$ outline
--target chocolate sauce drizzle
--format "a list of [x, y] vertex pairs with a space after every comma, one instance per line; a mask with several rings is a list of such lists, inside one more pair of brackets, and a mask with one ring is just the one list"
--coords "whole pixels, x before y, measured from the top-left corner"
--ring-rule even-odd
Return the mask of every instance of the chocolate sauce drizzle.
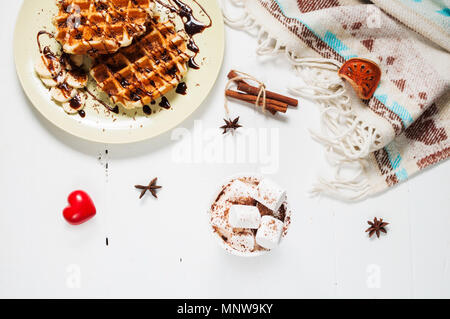
[[[46, 31], [39, 31], [37, 35], [37, 43], [39, 48], [39, 52], [45, 56], [47, 60], [51, 61], [55, 61], [60, 62], [61, 66], [65, 67], [69, 66], [71, 71], [70, 72], [72, 76], [79, 77], [86, 76], [86, 72], [81, 68], [75, 65], [68, 54], [63, 52], [59, 58], [54, 52], [52, 52], [49, 46], [46, 46], [42, 49], [40, 38], [42, 35], [46, 35], [53, 39], [55, 38], [54, 35]], [[45, 62], [50, 72], [55, 70], [53, 65], [49, 65]]]
[[69, 104], [71, 108], [75, 109], [75, 110], [80, 108], [81, 106], [81, 100], [79, 94], [78, 94], [70, 100]]
[[183, 95], [186, 95], [187, 87], [186, 83], [184, 82], [180, 82], [177, 87], [176, 89], [176, 93]]
[[200, 8], [204, 14], [208, 17], [210, 23], [205, 24], [200, 21], [194, 17], [192, 8], [180, 0], [169, 0], [169, 3], [166, 3], [161, 0], [157, 0], [158, 3], [169, 10], [171, 12], [179, 15], [184, 24], [184, 28], [189, 37], [189, 41], [187, 46], [190, 51], [194, 52], [194, 56], [190, 58], [188, 62], [188, 66], [193, 69], [199, 69], [200, 67], [195, 60], [200, 50], [195, 41], [193, 37], [197, 34], [202, 33], [206, 29], [212, 26], [212, 19], [203, 7], [195, 0], [193, 0]]
[[84, 110], [80, 110], [79, 112], [78, 110], [78, 114], [79, 114], [81, 118], [85, 118], [86, 114]]
[[[205, 24], [198, 20], [194, 17], [192, 8], [180, 0], [171, 0], [166, 3], [161, 0], [156, 0], [159, 4], [166, 8], [171, 12], [179, 15], [184, 24], [185, 30], [189, 37], [189, 40], [187, 46], [195, 55], [189, 59], [188, 66], [193, 69], [198, 69], [201, 67], [196, 63], [195, 58], [200, 51], [193, 37], [197, 34], [201, 33], [206, 29], [212, 26], [212, 20], [201, 5], [195, 0], [193, 0], [207, 16], [209, 20], [209, 24]], [[140, 86], [136, 92], [130, 92], [130, 99], [134, 101], [138, 101], [142, 99], [140, 95], [145, 94], [151, 97], [151, 93], [147, 92], [142, 84], [138, 79]], [[175, 91], [179, 94], [186, 95], [187, 87], [185, 83], [179, 83]], [[166, 109], [170, 109], [171, 107], [170, 103], [164, 95], [159, 104], [159, 106]], [[177, 76], [177, 70], [174, 66], [174, 68], [166, 70], [166, 74], [173, 77]], [[143, 112], [148, 115], [152, 113], [150, 106], [143, 106]], [[126, 80], [119, 81], [124, 88], [130, 85]], [[165, 55], [163, 52], [161, 59], [165, 62]], [[181, 55], [181, 51], [177, 48], [175, 48]], [[150, 84], [156, 87], [155, 82]], [[151, 104], [156, 104], [153, 100]], [[154, 62], [158, 64], [159, 60]]]
[[197, 63], [196, 64], [195, 57], [191, 57], [188, 62], [188, 64], [189, 68], [197, 70], [201, 68], [200, 67]]
[[119, 112], [119, 108], [117, 105], [113, 107], [112, 107], [101, 100], [90, 91], [89, 90], [88, 88], [84, 88], [85, 91], [95, 100], [102, 105], [108, 110], [116, 114], [120, 113]]
[[[126, 23], [126, 28], [137, 33], [144, 32], [144, 26], [135, 23], [126, 15], [122, 14], [123, 10], [115, 5], [114, 3], [109, 0], [105, 0], [109, 3], [107, 4], [100, 2], [96, 2], [95, 9], [101, 14], [104, 19], [106, 19], [105, 10], [108, 9], [108, 5], [111, 10], [109, 14], [113, 20], [113, 22], [121, 21]], [[107, 34], [103, 28], [100, 28], [96, 25], [92, 25], [89, 20], [87, 26], [89, 27], [100, 37], [104, 50], [107, 54], [111, 54], [107, 46], [103, 39], [106, 34], [109, 39], [113, 40], [118, 48], [121, 48], [121, 43], [117, 40], [115, 35], [111, 31]], [[91, 49], [87, 52], [91, 54], [95, 54], [99, 51], [92, 46], [90, 42], [84, 39], [82, 34], [80, 34], [78, 39], [83, 39], [83, 41], [87, 43], [90, 48]], [[147, 11], [140, 6], [137, 1], [133, 1], [133, 4], [137, 6], [140, 11], [145, 12]], [[75, 14], [77, 12], [71, 12], [67, 6], [64, 10], [69, 13]], [[75, 25], [75, 29], [77, 29], [79, 25]], [[82, 25], [86, 22], [81, 21]]]
[[147, 115], [151, 115], [152, 113], [152, 108], [151, 110], [150, 106], [146, 105], [143, 107], [143, 112]]
[[40, 38], [42, 35], [46, 35], [50, 37], [50, 38], [54, 38], [54, 35], [46, 31], [39, 31], [37, 35], [37, 41], [40, 53], [46, 57], [42, 59], [47, 68], [54, 78], [58, 78], [58, 74], [55, 73], [55, 68], [54, 63], [59, 61], [58, 57], [52, 52], [49, 46], [46, 46], [42, 49]]
[[[51, 38], [55, 38], [54, 35], [46, 31], [39, 31], [37, 35], [37, 41], [40, 53], [46, 57], [45, 62], [51, 73], [54, 68], [53, 64], [49, 65], [46, 61], [58, 61], [63, 66], [70, 66], [71, 70], [69, 71], [75, 78], [87, 75], [82, 68], [76, 66], [70, 58], [70, 56], [63, 52], [59, 58], [52, 52], [49, 46], [46, 46], [42, 49], [40, 38], [42, 35], [46, 35]], [[113, 107], [107, 104], [99, 99], [91, 92], [86, 88], [82, 89], [89, 94], [92, 98], [103, 106], [108, 110], [116, 114], [120, 113], [119, 112], [119, 108], [117, 105]], [[70, 102], [70, 106], [75, 109], [77, 109], [81, 106], [81, 102], [77, 94]], [[67, 84], [65, 82], [58, 84], [58, 88], [62, 90], [65, 96], [69, 96], [70, 90]], [[86, 113], [82, 110], [77, 113], [83, 118], [85, 117]], [[59, 75], [58, 75], [55, 76], [56, 80]]]
[[163, 96], [160, 103], [159, 102], [159, 106], [166, 109], [170, 109], [171, 107], [170, 103], [166, 97], [164, 96]]
[[54, 35], [46, 31], [39, 31], [37, 35], [37, 43], [39, 48], [39, 52], [43, 55], [42, 60], [51, 74], [55, 81], [58, 83], [56, 87], [61, 90], [63, 94], [66, 98], [70, 97], [71, 93], [71, 89], [66, 82], [61, 82], [62, 71], [57, 74], [55, 70], [55, 63], [59, 62], [61, 66], [66, 66], [66, 62], [63, 58], [63, 56], [57, 57], [55, 53], [51, 51], [50, 47], [46, 46], [42, 49], [40, 38], [42, 35], [46, 35], [50, 37], [50, 38], [54, 38]]
[[197, 53], [200, 51], [199, 48], [193, 39], [191, 38], [188, 43], [187, 48], [192, 51], [192, 52]]
[[[50, 38], [54, 38], [54, 35], [46, 31], [42, 30], [43, 31], [39, 31], [37, 35], [37, 41], [39, 49], [39, 51], [42, 55], [43, 52], [40, 40], [40, 38], [42, 35], [46, 35], [50, 37]], [[45, 47], [49, 49], [47, 50], [51, 50], [47, 47]]]
[[[184, 23], [185, 29], [189, 36], [193, 36], [204, 31], [208, 27], [212, 26], [212, 20], [210, 19], [209, 25], [205, 25], [194, 17], [192, 8], [187, 5], [180, 0], [172, 0], [178, 8], [176, 11], [172, 11], [173, 9], [170, 9], [172, 12], [175, 12], [180, 15], [181, 18], [185, 18], [185, 20], [182, 19]], [[194, 0], [195, 3], [201, 7], [202, 10], [206, 13], [205, 11], [198, 2]]]
[[[209, 23], [205, 24], [198, 20], [194, 17], [192, 8], [180, 0], [169, 0], [169, 3], [165, 3], [161, 0], [155, 0], [161, 5], [166, 8], [171, 12], [179, 15], [184, 24], [185, 30], [189, 37], [188, 49], [194, 52], [194, 56], [189, 59], [188, 66], [193, 69], [198, 69], [201, 67], [194, 61], [200, 50], [193, 37], [197, 34], [201, 33], [206, 29], [212, 26], [212, 19], [201, 5], [195, 0], [193, 0], [200, 8], [209, 19]], [[40, 53], [45, 55], [48, 61], [54, 61], [58, 60], [64, 66], [69, 64], [76, 73], [80, 69], [74, 66], [69, 56], [63, 53], [59, 60], [49, 47], [41, 48], [40, 37], [45, 34], [54, 39], [54, 35], [46, 31], [40, 31], [37, 36], [37, 39]], [[119, 113], [119, 108], [117, 105], [113, 107], [102, 101], [87, 88], [83, 88], [91, 97], [110, 111], [117, 114]], [[167, 98], [163, 96], [158, 106], [170, 110], [171, 106]], [[177, 93], [184, 95], [186, 94], [187, 87], [185, 83], [179, 83], [176, 89]], [[139, 90], [141, 92], [131, 92], [131, 98], [134, 100], [141, 99], [140, 94], [145, 94], [150, 95], [149, 92], [143, 92]], [[81, 102], [75, 97], [70, 102], [70, 106], [75, 109], [79, 107]], [[147, 105], [143, 107], [143, 113], [150, 115], [153, 110]], [[123, 21], [127, 19], [115, 7], [117, 15], [116, 18]], [[128, 82], [125, 80], [120, 82], [123, 87], [129, 86]], [[85, 117], [85, 112], [81, 109], [79, 113], [81, 117]], [[50, 71], [55, 69], [52, 63], [48, 66]], [[91, 46], [91, 53], [95, 53], [96, 50]], [[58, 85], [66, 91], [64, 87], [65, 83]], [[172, 70], [167, 70], [167, 74], [171, 74]], [[98, 6], [97, 11], [103, 9]], [[107, 52], [106, 44], [103, 44]], [[157, 103], [152, 100], [151, 104]], [[139, 29], [143, 26], [137, 26]], [[98, 32], [98, 27], [96, 31]]]

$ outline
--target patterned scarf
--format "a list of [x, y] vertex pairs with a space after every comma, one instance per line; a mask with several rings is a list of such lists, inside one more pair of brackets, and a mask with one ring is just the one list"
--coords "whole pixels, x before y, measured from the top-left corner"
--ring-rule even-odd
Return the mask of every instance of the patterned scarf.
[[[290, 88], [291, 93], [315, 101], [321, 108], [321, 132], [312, 134], [313, 138], [325, 146], [327, 158], [335, 169], [333, 176], [320, 177], [313, 190], [315, 194], [325, 194], [346, 200], [358, 200], [382, 191], [404, 181], [417, 172], [446, 159], [450, 156], [450, 17], [449, 0], [374, 0], [372, 5], [368, 1], [346, 0], [228, 0], [242, 9], [243, 15], [232, 19], [228, 13], [228, 3], [224, 8], [224, 17], [227, 24], [234, 28], [246, 30], [257, 29], [258, 44], [257, 54], [284, 54], [298, 72], [302, 83]], [[355, 57], [370, 59], [378, 64], [382, 71], [382, 79], [373, 97], [365, 101], [360, 100], [348, 84], [337, 76], [337, 71], [344, 62]]]

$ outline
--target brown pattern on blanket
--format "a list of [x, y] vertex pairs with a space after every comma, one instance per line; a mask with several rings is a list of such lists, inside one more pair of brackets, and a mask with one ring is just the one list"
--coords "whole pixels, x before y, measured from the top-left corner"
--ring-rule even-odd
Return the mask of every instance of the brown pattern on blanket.
[[445, 128], [438, 128], [435, 122], [431, 116], [438, 114], [438, 109], [435, 103], [423, 113], [421, 117], [414, 122], [405, 132], [406, 137], [410, 139], [424, 143], [426, 145], [431, 145], [439, 143], [446, 140], [448, 137], [445, 131]]
[[298, 7], [301, 12], [305, 13], [318, 10], [334, 7], [339, 6], [340, 4], [338, 0], [318, 0], [314, 1], [308, 0], [297, 0]]
[[448, 147], [444, 149], [436, 152], [423, 158], [417, 162], [418, 168], [423, 169], [429, 166], [431, 166], [450, 157], [450, 147]]

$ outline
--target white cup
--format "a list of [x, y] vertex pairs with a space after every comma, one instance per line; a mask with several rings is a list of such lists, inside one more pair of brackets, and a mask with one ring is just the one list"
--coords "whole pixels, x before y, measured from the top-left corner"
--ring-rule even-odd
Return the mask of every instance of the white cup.
[[[241, 257], [255, 257], [264, 255], [270, 252], [272, 250], [260, 250], [252, 252], [245, 252], [237, 250], [232, 247], [225, 242], [220, 235], [216, 232], [211, 224], [211, 207], [215, 202], [218, 197], [224, 188], [233, 180], [240, 178], [254, 178], [260, 181], [263, 179], [263, 175], [252, 173], [242, 173], [240, 174], [236, 174], [226, 179], [221, 185], [214, 193], [209, 206], [207, 216], [209, 220], [209, 224], [211, 228], [212, 235], [217, 242], [224, 250], [233, 255]], [[292, 213], [290, 207], [289, 203], [286, 199], [286, 214], [284, 222], [284, 229], [280, 241], [280, 245], [286, 236], [290, 225]]]

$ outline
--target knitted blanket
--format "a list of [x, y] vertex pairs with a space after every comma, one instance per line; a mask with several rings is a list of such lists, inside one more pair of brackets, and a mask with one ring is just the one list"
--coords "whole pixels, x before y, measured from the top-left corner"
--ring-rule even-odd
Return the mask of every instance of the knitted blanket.
[[[334, 168], [334, 174], [320, 177], [312, 192], [318, 194], [327, 194], [341, 199], [358, 200], [387, 189], [407, 179], [412, 175], [428, 167], [446, 159], [450, 156], [450, 49], [450, 12], [448, 0], [376, 0], [372, 1], [344, 0], [229, 0], [224, 7], [224, 21], [232, 27], [245, 30], [255, 30], [259, 45], [256, 53], [263, 55], [285, 55], [298, 72], [300, 78], [297, 84], [289, 88], [291, 93], [315, 101], [321, 108], [321, 132], [312, 132], [313, 138], [325, 146], [327, 158]], [[372, 98], [364, 101], [358, 98], [351, 86], [337, 75], [337, 71], [344, 62], [355, 57], [365, 58], [376, 62], [382, 71], [381, 81]], [[228, 13], [230, 2], [241, 9], [242, 15], [232, 18]]]

